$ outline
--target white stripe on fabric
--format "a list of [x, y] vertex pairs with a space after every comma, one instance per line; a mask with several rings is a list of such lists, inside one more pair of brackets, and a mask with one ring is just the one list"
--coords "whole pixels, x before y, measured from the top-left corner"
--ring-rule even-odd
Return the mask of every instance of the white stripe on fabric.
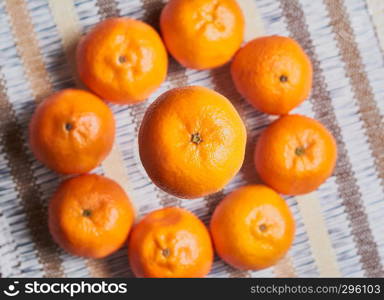
[[[2, 181], [4, 191], [7, 195], [1, 198], [1, 203], [8, 202], [10, 208], [2, 211], [2, 221], [9, 225], [3, 229], [8, 231], [8, 234], [4, 234], [3, 241], [8, 246], [4, 250], [14, 261], [8, 262], [17, 266], [16, 268], [10, 269], [6, 267], [4, 271], [3, 277], [22, 277], [26, 276], [35, 277], [41, 277], [43, 274], [43, 267], [38, 260], [37, 252], [33, 247], [33, 242], [29, 232], [27, 223], [25, 222], [26, 216], [22, 209], [22, 201], [15, 189], [15, 183], [8, 181]], [[0, 64], [2, 67], [0, 71], [0, 77], [4, 84], [8, 98], [16, 114], [17, 120], [26, 133], [26, 127], [34, 106], [33, 97], [25, 75], [21, 60], [18, 54], [9, 23], [9, 17], [5, 11], [4, 2], [0, 2]], [[3, 161], [4, 165], [3, 172], [9, 172], [7, 162]], [[20, 139], [24, 139], [24, 144], [27, 150], [26, 134]]]

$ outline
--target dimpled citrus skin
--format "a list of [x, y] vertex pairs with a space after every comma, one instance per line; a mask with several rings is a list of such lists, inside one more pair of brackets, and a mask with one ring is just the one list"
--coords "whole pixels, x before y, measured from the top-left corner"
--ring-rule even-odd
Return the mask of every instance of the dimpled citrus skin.
[[37, 159], [50, 168], [59, 173], [68, 174], [74, 174], [85, 173], [97, 167], [112, 149], [115, 135], [115, 123], [113, 115], [108, 106], [96, 96], [86, 91], [74, 89], [65, 89], [50, 96], [39, 105], [33, 115], [29, 127], [29, 143], [32, 151]]
[[163, 94], [150, 106], [145, 115], [139, 133], [139, 146], [140, 158], [147, 173], [154, 183], [169, 193], [184, 198], [196, 198], [216, 192], [223, 188], [239, 170], [243, 162], [246, 142], [246, 129], [240, 117], [230, 101], [223, 96], [207, 88], [196, 86], [176, 88]]
[[235, 0], [172, 0], [167, 3], [162, 12], [160, 22], [162, 34], [166, 45], [169, 51], [178, 62], [187, 67], [195, 69], [207, 69], [217, 67], [224, 64], [229, 61], [240, 46], [243, 40], [244, 30], [244, 18], [240, 8]]
[[80, 40], [77, 50], [77, 67], [80, 78], [87, 86], [90, 89], [104, 99], [117, 104], [132, 104], [140, 102], [144, 100], [152, 93], [156, 90], [165, 79], [167, 72], [168, 59], [166, 51], [161, 39], [156, 31], [150, 26], [140, 21], [128, 18], [121, 17], [119, 18], [111, 18], [99, 23], [84, 37]]
[[137, 277], [203, 277], [209, 273], [213, 260], [213, 250], [210, 236], [206, 227], [195, 215], [184, 209], [176, 207], [169, 207], [154, 211], [146, 216], [133, 228], [129, 241], [129, 258], [130, 264], [134, 273]]
[[294, 237], [295, 229], [295, 224], [294, 219], [286, 202], [273, 190], [263, 185], [251, 185], [239, 188], [228, 195], [219, 203], [214, 212], [211, 219], [210, 228], [212, 237], [216, 251], [223, 260], [234, 267], [243, 270], [255, 270], [269, 267], [273, 265], [284, 256], [291, 246]]
[[129, 233], [134, 219], [134, 212], [130, 200], [122, 188], [114, 181], [105, 177], [93, 174], [88, 174], [65, 180], [59, 187], [49, 203], [49, 229], [55, 241], [64, 249], [70, 253], [75, 255], [92, 258], [102, 258], [112, 253], [120, 248], [127, 239]]
[[257, 109], [265, 113], [277, 115], [281, 115], [286, 114], [305, 100], [309, 95], [312, 85], [312, 76], [313, 72], [310, 60], [301, 47], [297, 42], [287, 37], [277, 36], [267, 36], [255, 39], [249, 42], [238, 51], [235, 56], [231, 65], [231, 72], [233, 80], [238, 91]]
[[335, 140], [329, 131], [319, 122], [311, 118], [299, 115], [288, 115], [282, 117], [275, 121], [261, 133], [256, 145], [255, 154], [255, 162], [256, 168], [262, 180], [271, 187], [280, 193], [290, 195], [297, 195], [311, 192], [318, 188], [332, 173], [336, 163], [337, 155], [337, 148]]

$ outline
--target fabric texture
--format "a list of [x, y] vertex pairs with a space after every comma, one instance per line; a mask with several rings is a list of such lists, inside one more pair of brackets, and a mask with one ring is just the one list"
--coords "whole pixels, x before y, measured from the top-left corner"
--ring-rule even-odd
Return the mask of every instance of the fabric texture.
[[[339, 156], [334, 174], [314, 193], [298, 197], [285, 197], [297, 221], [296, 237], [292, 249], [276, 266], [258, 271], [238, 271], [216, 258], [209, 277], [384, 277], [384, 56], [384, 25], [383, 20], [384, 0], [318, 0], [237, 0], [244, 12], [247, 27], [245, 37], [247, 41], [259, 36], [276, 34], [290, 36], [301, 44], [311, 59], [314, 67], [314, 82], [311, 97], [292, 112], [318, 119], [332, 132], [337, 141]], [[50, 236], [47, 225], [47, 202], [60, 181], [64, 178], [47, 169], [34, 159], [27, 142], [28, 123], [37, 104], [53, 91], [70, 87], [83, 87], [75, 72], [74, 50], [79, 39], [93, 25], [106, 18], [117, 16], [126, 16], [146, 21], [158, 30], [159, 14], [167, 0], [0, 0], [0, 272], [2, 277], [132, 277], [128, 263], [126, 246], [106, 259], [92, 260], [72, 256], [59, 249]], [[138, 218], [157, 208], [176, 205], [191, 210], [207, 224], [216, 205], [227, 193], [240, 186], [259, 182], [252, 160], [253, 148], [259, 134], [274, 118], [256, 111], [237, 93], [231, 79], [228, 65], [213, 70], [197, 71], [183, 68], [171, 58], [167, 80], [146, 102], [133, 106], [111, 106], [117, 122], [116, 144], [110, 155], [94, 172], [114, 179], [122, 185], [134, 203]], [[137, 145], [137, 132], [146, 108], [162, 93], [171, 88], [184, 85], [201, 85], [214, 89], [229, 98], [236, 107], [247, 126], [248, 140], [245, 163], [238, 175], [220, 193], [194, 200], [183, 200], [167, 194], [151, 183], [140, 162]]]

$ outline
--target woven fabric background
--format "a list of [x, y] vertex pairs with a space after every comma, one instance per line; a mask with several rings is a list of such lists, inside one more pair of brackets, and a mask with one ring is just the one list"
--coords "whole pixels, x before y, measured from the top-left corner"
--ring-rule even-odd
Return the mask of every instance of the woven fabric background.
[[[337, 139], [339, 154], [337, 167], [332, 177], [315, 192], [304, 196], [286, 198], [297, 220], [297, 230], [294, 245], [286, 257], [275, 266], [261, 271], [247, 272], [234, 270], [216, 257], [210, 277], [338, 277], [384, 277], [384, 57], [384, 0], [238, 0], [244, 11], [247, 24], [246, 41], [261, 35], [277, 34], [291, 36], [302, 45], [312, 60], [315, 72], [312, 96], [294, 111], [318, 119], [329, 128]], [[53, 243], [47, 228], [47, 202], [62, 178], [45, 168], [33, 158], [27, 143], [27, 129], [30, 118], [37, 104], [54, 90], [81, 85], [76, 78], [73, 51], [79, 37], [97, 22], [112, 16], [127, 16], [143, 20], [158, 28], [159, 14], [166, 0], [0, 0], [0, 272], [3, 277], [132, 277], [127, 260], [126, 247], [106, 259], [92, 260], [71, 256], [61, 250]], [[259, 182], [252, 163], [252, 151], [259, 132], [274, 119], [255, 110], [236, 92], [231, 81], [228, 65], [214, 70], [202, 71], [186, 70], [171, 60], [167, 82], [144, 103], [134, 106], [112, 106], [117, 122], [117, 141], [112, 153], [95, 172], [115, 179], [127, 190], [136, 207], [138, 218], [157, 208], [173, 205], [179, 205], [192, 211], [208, 224], [211, 212], [223, 196], [238, 186]], [[191, 201], [179, 199], [164, 193], [151, 183], [141, 165], [137, 151], [137, 130], [146, 108], [158, 95], [170, 88], [184, 85], [202, 85], [212, 88], [228, 97], [238, 109], [248, 129], [248, 145], [245, 163], [241, 171], [223, 191], [211, 196]]]

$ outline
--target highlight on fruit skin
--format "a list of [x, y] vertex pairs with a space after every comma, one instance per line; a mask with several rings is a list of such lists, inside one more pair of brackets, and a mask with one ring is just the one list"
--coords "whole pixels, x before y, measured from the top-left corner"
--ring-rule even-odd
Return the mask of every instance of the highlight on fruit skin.
[[285, 255], [292, 245], [295, 233], [295, 223], [294, 218], [287, 204], [283, 198], [272, 189], [264, 185], [249, 185], [238, 188], [230, 193], [218, 204], [213, 213], [210, 223], [210, 230], [215, 249], [220, 258], [233, 267], [242, 270], [257, 270], [269, 267], [275, 264]]
[[265, 113], [275, 115], [284, 115], [289, 113], [293, 109], [302, 103], [309, 96], [312, 86], [313, 69], [311, 61], [300, 45], [294, 40], [288, 37], [274, 35], [268, 36], [260, 37], [246, 43], [235, 55], [231, 64], [231, 73], [234, 84], [241, 95], [252, 105], [258, 110]]
[[135, 225], [131, 233], [128, 244], [128, 254], [130, 265], [134, 273], [138, 277], [169, 278], [205, 277], [208, 274], [212, 266], [214, 253], [210, 236], [207, 228], [194, 214], [185, 209], [177, 207], [168, 207], [153, 211], [147, 215]]
[[191, 199], [209, 195], [222, 189], [238, 172], [244, 160], [246, 141], [246, 130], [244, 124], [236, 110], [228, 99], [216, 92], [207, 88], [198, 86], [188, 86], [170, 90], [166, 92], [153, 102], [146, 112], [139, 131], [139, 150], [141, 161], [148, 175], [157, 186], [169, 193], [178, 197]]
[[72, 89], [64, 89], [49, 96], [38, 106], [33, 115], [29, 125], [29, 141], [30, 147], [35, 157], [41, 162], [49, 168], [59, 173], [66, 174], [79, 174], [88, 172], [97, 167], [105, 158], [111, 150], [114, 142], [115, 134], [115, 122], [113, 114], [109, 107], [98, 97], [84, 90]]
[[170, 0], [165, 6], [162, 11], [160, 19], [160, 25], [163, 38], [168, 50], [177, 61], [184, 66], [189, 68], [203, 70], [218, 67], [228, 62], [239, 48], [243, 40], [245, 23], [241, 9], [235, 0]]
[[268, 185], [280, 193], [288, 195], [297, 195], [309, 193], [317, 189], [333, 172], [337, 158], [337, 147], [335, 139], [329, 131], [318, 121], [308, 117], [300, 115], [287, 115], [281, 117], [268, 126], [261, 134], [256, 143], [254, 158], [256, 169], [261, 179]]
[[85, 174], [65, 180], [60, 185], [52, 197], [49, 203], [48, 214], [48, 221], [50, 233], [55, 241], [61, 248], [74, 255], [91, 258], [101, 258], [109, 255], [118, 250], [126, 241], [134, 220], [134, 210], [132, 205], [128, 196], [118, 183], [106, 177], [94, 174]]
[[89, 89], [107, 101], [117, 104], [133, 104], [141, 102], [148, 98], [161, 84], [165, 79], [167, 74], [168, 58], [165, 47], [158, 33], [149, 25], [141, 21], [125, 17], [116, 17], [104, 20], [93, 27], [80, 41], [77, 48], [77, 70], [80, 78]]

